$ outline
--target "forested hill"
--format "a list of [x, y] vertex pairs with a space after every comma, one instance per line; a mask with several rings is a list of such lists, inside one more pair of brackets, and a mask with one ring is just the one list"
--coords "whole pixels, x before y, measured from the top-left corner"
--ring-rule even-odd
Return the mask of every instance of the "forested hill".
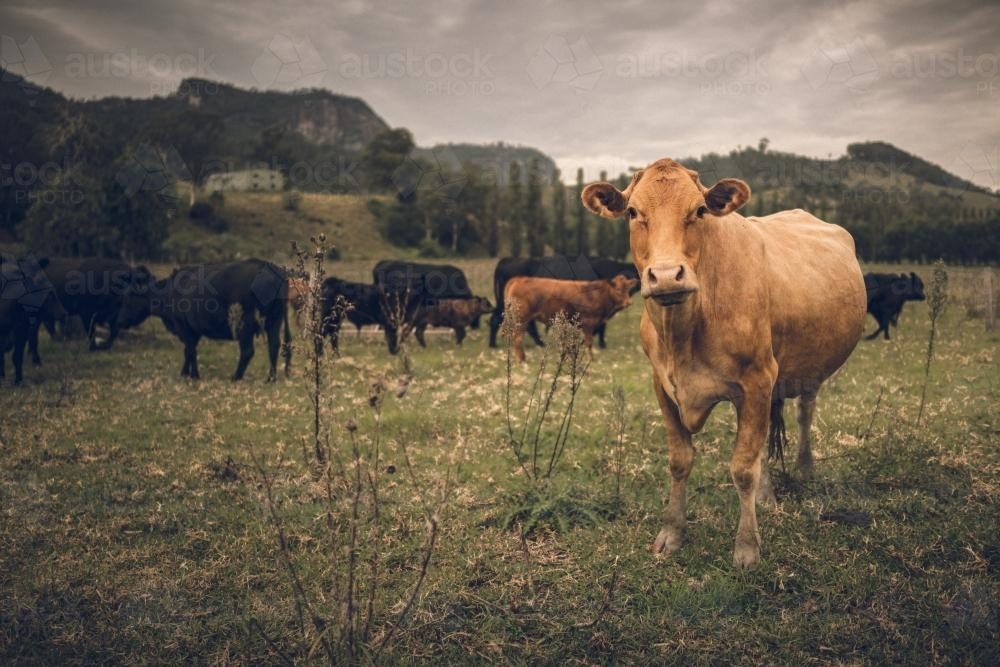
[[[503, 186], [508, 184], [511, 164], [516, 162], [520, 165], [527, 165], [536, 159], [541, 177], [544, 182], [551, 182], [555, 179], [557, 168], [554, 160], [536, 148], [507, 144], [502, 141], [491, 144], [480, 144], [458, 143], [439, 144], [429, 148], [418, 148], [415, 155], [429, 159], [433, 155], [444, 155], [452, 156], [461, 164], [473, 164]], [[526, 169], [521, 176], [526, 177]]]
[[[578, 252], [624, 257], [628, 251], [627, 235], [580, 210], [572, 173], [556, 179], [556, 163], [539, 149], [500, 142], [483, 145], [448, 143], [420, 149], [406, 128], [391, 128], [365, 101], [319, 89], [285, 92], [248, 90], [202, 79], [187, 79], [170, 95], [146, 99], [112, 98], [76, 101], [0, 70], [0, 244], [58, 255], [106, 255], [153, 258], [182, 253], [177, 232], [185, 218], [207, 233], [241, 233], [243, 211], [253, 210], [206, 186], [208, 177], [217, 173], [251, 174], [245, 197], [254, 198], [260, 164], [269, 167], [272, 186], [290, 195], [275, 205], [294, 216], [298, 197], [347, 197], [365, 209], [365, 216], [351, 213], [348, 220], [316, 219], [316, 225], [349, 225], [364, 216], [389, 242], [428, 255]], [[1000, 261], [1000, 203], [997, 194], [881, 140], [851, 144], [840, 157], [824, 159], [777, 151], [763, 138], [757, 146], [680, 159], [709, 183], [724, 177], [742, 178], [752, 186], [753, 196], [743, 213], [757, 215], [798, 207], [850, 229], [860, 254], [866, 261], [927, 260], [942, 256], [952, 262]], [[347, 211], [338, 204], [315, 209]], [[624, 188], [631, 174], [616, 176]]]

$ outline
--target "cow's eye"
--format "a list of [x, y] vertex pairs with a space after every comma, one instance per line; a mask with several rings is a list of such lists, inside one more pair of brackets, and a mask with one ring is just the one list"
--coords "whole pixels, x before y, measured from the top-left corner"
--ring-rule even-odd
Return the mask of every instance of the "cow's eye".
[[707, 207], [703, 205], [698, 207], [696, 214], [697, 218], [703, 218], [706, 213], [707, 213]]
[[637, 216], [637, 212], [635, 208], [631, 206], [627, 208], [627, 215], [630, 220], [634, 220]]

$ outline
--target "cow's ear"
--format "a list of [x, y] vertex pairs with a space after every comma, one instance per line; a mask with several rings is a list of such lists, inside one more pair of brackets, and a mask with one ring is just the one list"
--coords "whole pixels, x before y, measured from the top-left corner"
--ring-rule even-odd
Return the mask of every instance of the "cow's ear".
[[719, 181], [704, 193], [707, 208], [712, 215], [719, 216], [724, 216], [739, 209], [749, 201], [751, 194], [749, 186], [743, 181], [738, 179], [727, 178]]
[[603, 182], [589, 185], [585, 187], [581, 195], [584, 205], [592, 212], [607, 218], [618, 218], [624, 214], [628, 203], [626, 196], [610, 183]]

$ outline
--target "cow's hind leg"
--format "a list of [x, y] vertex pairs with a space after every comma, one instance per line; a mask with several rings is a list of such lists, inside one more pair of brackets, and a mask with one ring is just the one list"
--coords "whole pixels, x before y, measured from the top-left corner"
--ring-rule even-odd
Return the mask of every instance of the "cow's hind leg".
[[799, 433], [799, 441], [797, 461], [797, 467], [800, 472], [810, 473], [813, 465], [813, 458], [811, 448], [811, 429], [815, 411], [816, 399], [816, 393], [801, 395], [798, 400], [797, 411], [797, 418]]
[[461, 346], [463, 341], [466, 336], [466, 331], [464, 327], [454, 327], [455, 336], [456, 340], [456, 345]]
[[[268, 349], [269, 367], [269, 372], [267, 378], [268, 382], [276, 381], [277, 375], [276, 371], [278, 358], [281, 345], [281, 327], [282, 321], [280, 313], [265, 320], [265, 331]], [[286, 376], [288, 367], [288, 359], [290, 359], [290, 352], [287, 360], [286, 358]]]
[[12, 361], [14, 368], [14, 385], [21, 385], [23, 377], [22, 375], [24, 351], [27, 343], [27, 331], [19, 331], [15, 333], [14, 348], [12, 354]]
[[606, 323], [600, 325], [595, 329], [595, 333], [598, 338], [598, 344], [600, 349], [606, 349], [606, 342], [605, 338], [606, 328]]
[[503, 318], [503, 311], [497, 307], [491, 314], [489, 325], [489, 347], [493, 348], [497, 348], [497, 337]]
[[242, 379], [249, 364], [254, 355], [253, 332], [245, 328], [239, 332], [238, 339], [240, 354], [237, 366], [231, 378], [234, 382]]
[[40, 366], [42, 363], [38, 350], [38, 343], [39, 329], [41, 325], [41, 320], [39, 319], [31, 323], [28, 339], [28, 349], [34, 366]]
[[683, 425], [676, 407], [667, 397], [658, 379], [654, 377], [654, 391], [659, 402], [665, 425], [671, 481], [668, 504], [663, 519], [663, 525], [653, 544], [652, 550], [654, 554], [667, 555], [675, 551], [682, 545], [686, 524], [686, 485], [693, 466], [694, 451], [691, 441], [691, 434]]

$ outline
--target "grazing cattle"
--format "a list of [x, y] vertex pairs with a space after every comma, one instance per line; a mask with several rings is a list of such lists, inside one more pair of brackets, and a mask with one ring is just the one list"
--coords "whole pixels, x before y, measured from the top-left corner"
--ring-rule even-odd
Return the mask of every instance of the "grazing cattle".
[[324, 282], [321, 289], [321, 315], [323, 323], [323, 334], [328, 337], [332, 348], [335, 352], [339, 350], [339, 334], [344, 318], [350, 321], [359, 331], [363, 325], [383, 325], [379, 291], [375, 285], [348, 281], [329, 276]]
[[409, 329], [413, 327], [415, 319], [420, 309], [440, 299], [469, 299], [473, 297], [466, 276], [458, 267], [444, 264], [429, 264], [395, 260], [384, 260], [377, 263], [373, 270], [374, 283], [378, 291], [387, 343], [390, 353], [395, 354], [398, 350], [399, 339], [398, 332], [400, 328]]
[[867, 312], [873, 315], [879, 326], [874, 332], [865, 338], [869, 340], [876, 338], [882, 332], [885, 340], [890, 340], [889, 327], [898, 325], [898, 318], [906, 301], [925, 301], [923, 281], [912, 271], [908, 276], [904, 274], [890, 274], [868, 273], [864, 277], [867, 294]]
[[290, 337], [286, 308], [287, 290], [286, 274], [282, 268], [258, 258], [228, 263], [197, 265], [178, 268], [167, 278], [155, 281], [137, 297], [128, 301], [127, 315], [131, 318], [152, 315], [160, 317], [168, 330], [176, 335], [184, 345], [184, 360], [181, 375], [195, 379], [200, 378], [197, 362], [197, 345], [202, 337], [219, 340], [238, 340], [240, 355], [232, 380], [241, 380], [254, 353], [253, 337], [262, 330], [266, 335], [270, 365], [267, 380], [275, 380], [282, 322], [285, 334], [285, 374], [289, 371], [290, 355], [288, 344]]
[[426, 347], [424, 332], [428, 326], [447, 327], [454, 329], [457, 346], [461, 344], [466, 335], [466, 328], [472, 325], [480, 316], [488, 314], [493, 310], [493, 305], [486, 299], [482, 297], [474, 297], [470, 299], [442, 299], [421, 308], [415, 316], [414, 327], [415, 336], [421, 347]]
[[[154, 278], [144, 266], [132, 267], [126, 263], [116, 260], [97, 258], [72, 259], [52, 258], [45, 269], [46, 276], [54, 288], [57, 297], [68, 316], [79, 316], [87, 333], [90, 350], [106, 350], [110, 348], [121, 330], [139, 325], [144, 319], [129, 319], [122, 316], [126, 301], [149, 284]], [[29, 335], [29, 350], [36, 365], [41, 363], [37, 350], [39, 325], [45, 320], [36, 320]], [[97, 329], [99, 325], [108, 327], [108, 337], [102, 342], [98, 342]], [[52, 332], [48, 322], [45, 326]]]
[[584, 335], [584, 343], [592, 359], [592, 343], [595, 330], [619, 311], [631, 305], [630, 294], [637, 284], [638, 280], [619, 275], [609, 280], [583, 281], [571, 281], [547, 278], [519, 277], [512, 278], [507, 282], [504, 295], [507, 314], [516, 313], [516, 318], [512, 325], [513, 345], [516, 357], [521, 362], [525, 361], [523, 346], [523, 334], [529, 322], [538, 321], [548, 325], [562, 311], [571, 321], [578, 320]]
[[729, 470], [739, 496], [740, 517], [735, 540], [734, 564], [749, 567], [759, 563], [760, 545], [755, 502], [759, 489], [763, 500], [774, 500], [763, 452], [765, 439], [779, 447], [783, 440], [782, 401], [798, 396], [799, 468], [811, 468], [810, 431], [818, 391], [822, 382], [843, 364], [861, 337], [865, 315], [865, 286], [850, 233], [798, 209], [758, 218], [746, 218], [736, 212], [750, 199], [750, 188], [741, 180], [726, 178], [707, 188], [699, 182], [698, 174], [667, 158], [637, 172], [624, 192], [607, 183], [590, 184], [581, 194], [586, 207], [607, 218], [628, 217], [632, 253], [641, 278], [641, 293], [645, 300], [639, 334], [653, 371], [653, 383], [666, 429], [672, 483], [663, 526], [653, 545], [653, 553], [668, 554], [680, 547], [687, 522], [686, 486], [693, 462], [692, 434], [700, 431], [717, 402], [732, 401], [737, 413], [737, 434]]
[[[516, 276], [538, 277], [568, 280], [580, 280], [589, 281], [601, 279], [610, 279], [620, 274], [638, 280], [638, 274], [633, 264], [597, 257], [586, 257], [582, 255], [573, 260], [563, 255], [554, 255], [538, 258], [525, 258], [507, 257], [499, 260], [494, 271], [494, 295], [496, 299], [496, 305], [490, 320], [489, 347], [497, 347], [497, 335], [504, 312], [504, 292], [507, 281]], [[530, 322], [527, 331], [538, 346], [543, 345], [534, 322]], [[605, 327], [602, 323], [596, 331], [600, 347], [605, 348]]]
[[0, 378], [5, 376], [5, 366], [4, 355], [8, 349], [13, 349], [12, 360], [14, 368], [14, 385], [21, 384], [23, 377], [23, 354], [32, 329], [40, 319], [53, 320], [64, 318], [67, 314], [56, 297], [54, 289], [43, 271], [49, 264], [47, 259], [36, 261], [30, 258], [19, 260], [3, 254], [0, 258]]

